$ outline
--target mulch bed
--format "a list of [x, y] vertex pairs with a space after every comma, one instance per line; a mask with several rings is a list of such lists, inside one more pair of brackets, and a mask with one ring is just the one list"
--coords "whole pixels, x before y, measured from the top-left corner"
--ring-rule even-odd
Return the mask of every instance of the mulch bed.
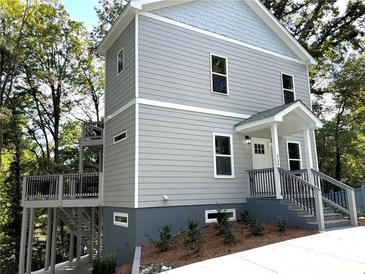
[[[177, 238], [173, 246], [166, 252], [159, 252], [153, 244], [148, 244], [142, 247], [142, 253], [141, 264], [161, 263], [161, 262], [170, 264], [178, 267], [201, 261], [208, 259], [263, 246], [274, 243], [305, 236], [316, 234], [318, 231], [300, 228], [288, 227], [285, 232], [278, 232], [276, 226], [271, 224], [264, 224], [265, 230], [265, 234], [260, 236], [251, 236], [246, 226], [239, 222], [233, 222], [233, 229], [235, 237], [240, 241], [236, 244], [225, 244], [222, 236], [217, 234], [214, 224], [208, 226], [203, 228], [204, 242], [202, 250], [200, 253], [194, 253], [187, 250], [183, 244], [183, 234], [180, 234]], [[118, 268], [117, 274], [125, 274], [129, 273], [130, 266], [126, 265]]]

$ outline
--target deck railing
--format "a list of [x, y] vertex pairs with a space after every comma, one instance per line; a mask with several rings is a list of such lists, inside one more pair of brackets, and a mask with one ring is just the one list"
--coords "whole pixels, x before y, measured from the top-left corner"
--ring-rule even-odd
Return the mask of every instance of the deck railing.
[[263, 198], [276, 197], [276, 195], [274, 177], [273, 169], [271, 168], [267, 168], [265, 169], [260, 169], [248, 170], [250, 186], [250, 195], [253, 197], [261, 197]]
[[104, 122], [86, 122], [83, 124], [82, 133], [82, 140], [95, 140], [102, 139], [103, 137]]
[[23, 201], [29, 201], [54, 200], [88, 199], [97, 199], [101, 198], [102, 180], [102, 173], [81, 173], [77, 174], [46, 175], [40, 176], [28, 176], [24, 178], [24, 184]]

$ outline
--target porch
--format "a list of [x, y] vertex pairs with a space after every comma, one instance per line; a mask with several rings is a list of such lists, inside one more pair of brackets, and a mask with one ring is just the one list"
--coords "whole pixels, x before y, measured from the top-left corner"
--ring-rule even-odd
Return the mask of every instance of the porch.
[[[357, 218], [355, 201], [353, 188], [352, 188], [314, 169], [313, 158], [313, 150], [311, 137], [313, 130], [320, 128], [322, 124], [320, 120], [300, 101], [296, 101], [289, 104], [273, 108], [256, 114], [247, 119], [235, 126], [235, 130], [246, 135], [246, 140], [255, 140], [255, 138], [260, 138], [260, 140], [267, 140], [266, 143], [255, 142], [251, 144], [253, 155], [253, 169], [247, 171], [249, 175], [249, 185], [251, 198], [265, 198], [284, 199], [288, 201], [310, 215], [315, 216], [320, 231], [325, 230], [325, 217], [323, 206], [329, 206], [349, 217], [353, 226], [357, 226]], [[290, 162], [290, 154], [296, 155], [300, 155], [301, 151], [290, 151], [288, 146], [288, 171], [281, 168], [280, 158], [279, 139], [296, 133], [300, 133], [304, 136], [305, 158], [305, 169], [301, 169], [301, 158], [300, 156], [299, 167], [294, 160], [292, 166]], [[300, 170], [292, 169], [297, 166]], [[330, 195], [335, 192], [336, 196]], [[267, 149], [271, 146], [271, 150]]]

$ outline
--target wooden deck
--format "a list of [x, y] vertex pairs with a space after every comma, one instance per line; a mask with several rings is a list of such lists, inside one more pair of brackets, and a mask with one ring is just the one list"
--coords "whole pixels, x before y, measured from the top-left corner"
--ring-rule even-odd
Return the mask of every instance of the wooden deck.
[[[75, 259], [74, 261], [70, 263], [68, 262], [64, 262], [56, 265], [56, 274], [91, 274], [92, 270], [91, 263], [89, 263], [89, 256], [87, 255], [82, 257], [81, 258], [81, 267], [77, 269], [76, 268], [76, 263]], [[49, 270], [45, 271], [44, 269], [33, 272], [31, 273], [34, 274], [49, 274], [50, 272]]]

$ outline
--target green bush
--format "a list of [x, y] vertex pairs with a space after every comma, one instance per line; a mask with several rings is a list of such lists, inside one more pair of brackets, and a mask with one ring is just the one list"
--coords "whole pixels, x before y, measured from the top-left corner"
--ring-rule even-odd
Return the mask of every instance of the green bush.
[[228, 223], [227, 227], [226, 225], [223, 233], [224, 243], [227, 244], [234, 244], [238, 242], [238, 241], [235, 237], [233, 233], [231, 224]]
[[113, 274], [115, 273], [116, 265], [116, 255], [114, 254], [105, 254], [107, 255], [99, 256], [93, 261], [93, 265], [92, 274]]
[[264, 233], [264, 228], [260, 221], [256, 218], [252, 218], [249, 224], [249, 230], [252, 235], [256, 236], [263, 235]]
[[249, 211], [245, 211], [240, 213], [241, 221], [243, 224], [247, 224], [246, 225], [250, 223], [251, 219], [251, 217], [249, 213], [247, 212]]
[[228, 221], [229, 216], [225, 212], [218, 208], [217, 211], [217, 218], [216, 229], [219, 235], [223, 235], [225, 233], [226, 227], [230, 225]]
[[276, 225], [278, 231], [281, 232], [285, 232], [288, 225], [287, 224], [287, 220], [283, 218], [279, 217], [277, 220]]
[[201, 250], [204, 239], [203, 238], [202, 229], [200, 228], [198, 223], [193, 221], [193, 220], [188, 219], [188, 229], [186, 232], [185, 237], [184, 244], [188, 249], [193, 250], [196, 252], [200, 252]]
[[167, 251], [174, 242], [176, 238], [175, 236], [171, 234], [171, 226], [169, 225], [164, 225], [159, 231], [159, 240], [154, 240], [148, 235], [145, 236], [149, 238], [149, 239], [156, 247], [159, 251], [160, 252], [162, 252]]

